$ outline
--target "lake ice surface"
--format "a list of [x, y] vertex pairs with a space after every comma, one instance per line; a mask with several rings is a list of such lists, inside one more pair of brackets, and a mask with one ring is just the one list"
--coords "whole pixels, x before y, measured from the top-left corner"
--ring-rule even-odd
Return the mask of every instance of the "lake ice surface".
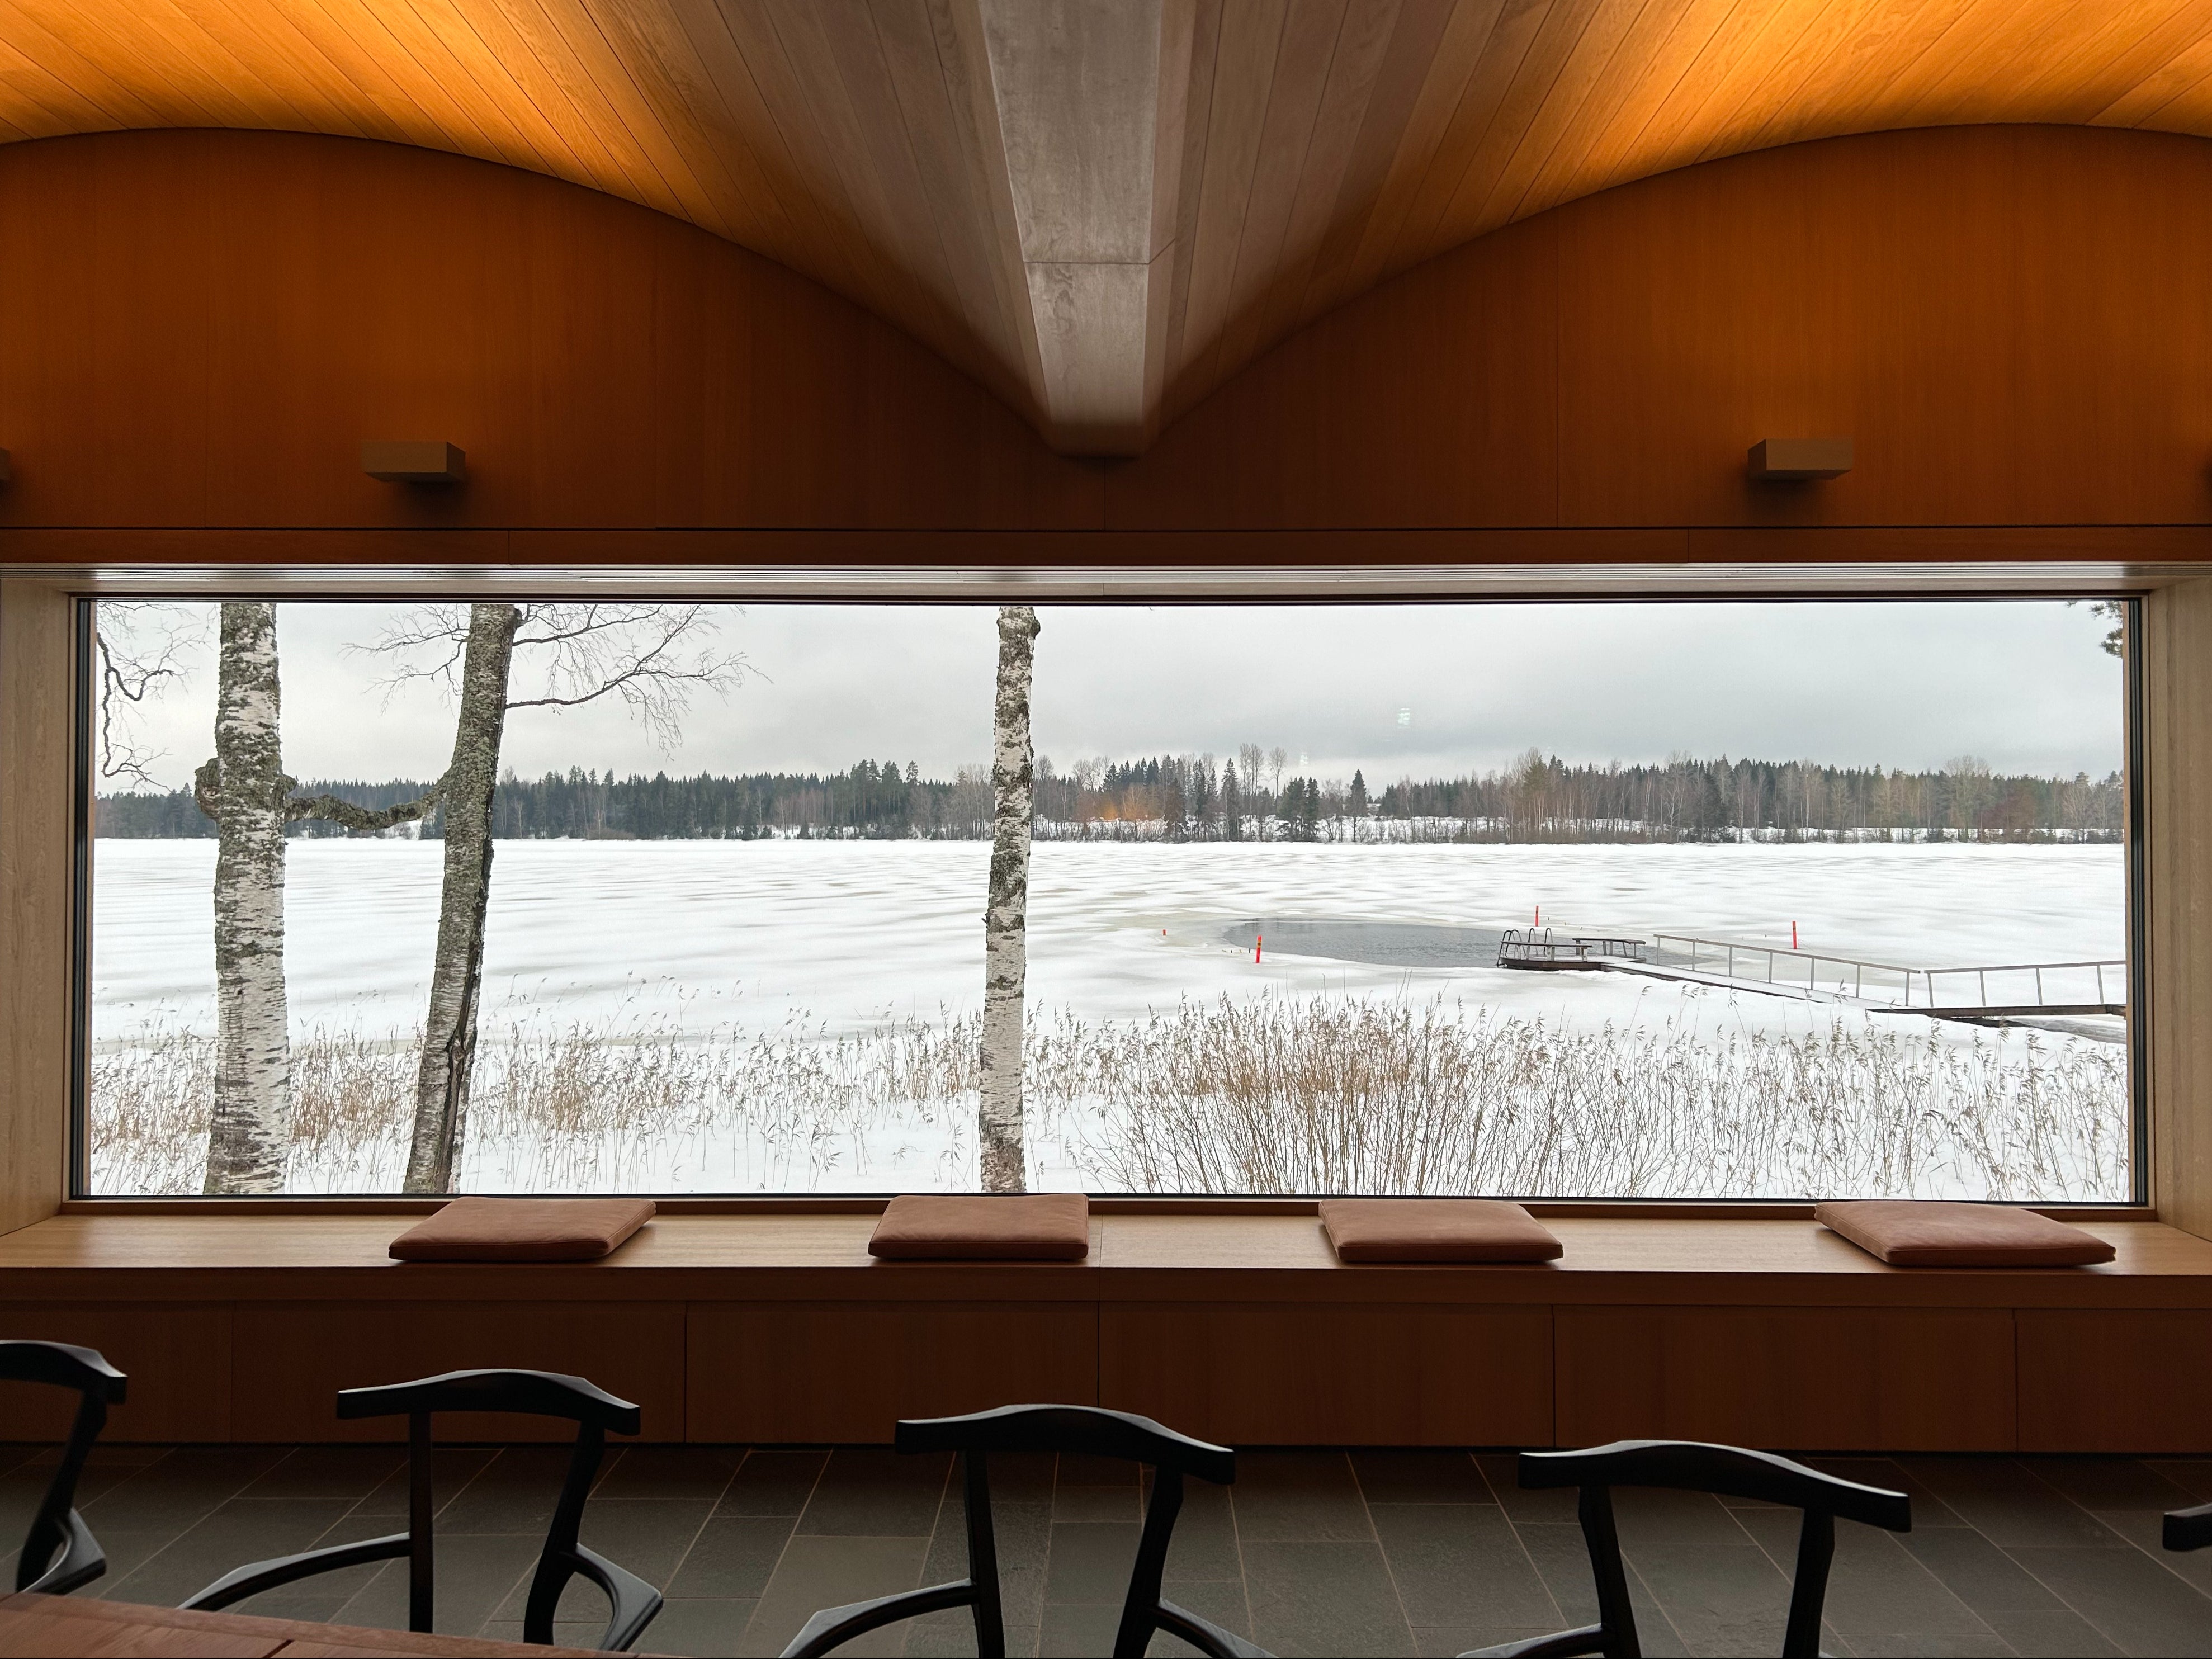
[[[1753, 993], [1714, 992], [1613, 974], [1539, 975], [1484, 966], [1391, 967], [1296, 955], [1270, 947], [1259, 963], [1223, 938], [1232, 924], [1267, 916], [1516, 927], [1534, 919], [1570, 932], [1689, 933], [1787, 946], [1793, 921], [1804, 948], [1915, 966], [2119, 958], [2125, 951], [2124, 854], [2120, 847], [1925, 844], [1577, 845], [1099, 844], [1039, 842], [1033, 854], [1029, 995], [1033, 1012], [1065, 1009], [1088, 1021], [1136, 1019], [1187, 999], [1361, 995], [1454, 1002], [1574, 1026], [1678, 1019], [1701, 1030], [1803, 1033], [1832, 1011]], [[958, 1017], [980, 1006], [986, 843], [921, 842], [500, 842], [487, 927], [483, 1022], [488, 1042], [509, 1021], [678, 1019], [685, 1030], [772, 1030], [800, 1016], [834, 1034], [872, 1030], [888, 1018]], [[295, 1032], [337, 1030], [403, 1039], [418, 1024], [427, 989], [443, 846], [432, 841], [314, 839], [289, 845], [287, 962]], [[96, 1047], [125, 1043], [146, 1023], [212, 1029], [212, 841], [101, 840], [94, 844], [94, 1034]], [[523, 1179], [487, 1149], [474, 1150], [467, 1185], [493, 1190]], [[659, 1168], [627, 1179], [712, 1188], [714, 1177]], [[1041, 1152], [1053, 1184], [1082, 1185], [1073, 1169]]]

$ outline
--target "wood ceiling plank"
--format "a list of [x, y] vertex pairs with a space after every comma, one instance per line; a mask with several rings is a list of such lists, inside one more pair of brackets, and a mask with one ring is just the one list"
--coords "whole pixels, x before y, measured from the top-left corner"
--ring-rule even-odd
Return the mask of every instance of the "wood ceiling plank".
[[1574, 33], [1587, 17], [1596, 0], [1507, 0], [1412, 196], [1380, 265], [1371, 269], [1370, 282], [1407, 267], [1435, 244], [1438, 228], [1474, 158], [1519, 78], [1523, 64], [1562, 11], [1569, 15]]
[[2145, 74], [2141, 80], [2099, 112], [2094, 120], [2100, 125], [2154, 127], [2174, 125], [2177, 130], [2205, 132], [2204, 125], [2180, 125], [2185, 118], [2168, 114], [2170, 108], [2187, 109], [2212, 74], [2212, 41], [2202, 40], [2178, 50], [2169, 61]]
[[1171, 258], [1166, 329], [1162, 348], [1160, 421], [1172, 420], [1192, 400], [1182, 389], [1186, 384], [1176, 372], [1183, 356], [1182, 342], [1188, 303], [1192, 268], [1206, 152], [1210, 141], [1212, 109], [1224, 0], [1198, 0], [1194, 11], [1190, 61], [1183, 116], [1183, 139], [1173, 240], [1167, 249], [1154, 257]]
[[21, 120], [26, 131], [44, 135], [113, 129], [123, 125], [84, 92], [61, 78], [45, 65], [0, 40], [0, 112]]
[[[422, 5], [395, 6], [380, 0], [315, 0], [314, 10], [323, 21], [334, 55], [343, 51], [364, 63], [388, 69], [399, 94], [418, 105], [434, 128], [453, 136], [447, 148], [593, 186], [600, 177], [532, 103], [518, 83], [493, 62], [481, 39], [459, 18], [439, 19], [434, 1], [428, 18]], [[459, 55], [447, 37], [458, 36]]]
[[992, 242], [998, 229], [964, 141], [973, 128], [957, 118], [955, 105], [969, 106], [969, 76], [980, 68], [988, 77], [988, 62], [972, 66], [959, 54], [957, 38], [948, 63], [929, 9], [914, 0], [873, 0], [872, 9], [882, 64], [895, 98], [905, 149], [926, 204], [965, 324], [984, 349], [968, 352], [964, 364], [1004, 399], [1020, 404], [1026, 401], [1031, 386], [1013, 374], [1022, 357], [1012, 318], [1015, 307], [1028, 307], [1027, 292], [1010, 293], [1001, 286], [1001, 266]]
[[1737, 3], [1737, 0], [1651, 0], [1585, 105], [1582, 118], [1565, 135], [1529, 184], [1516, 214], [1525, 216], [1634, 175], [1645, 128]]
[[914, 165], [872, 19], [864, 8], [820, 8], [809, 0], [765, 0], [776, 34], [814, 106], [820, 127], [839, 158], [840, 174], [863, 210], [862, 222], [884, 245], [895, 279], [878, 292], [878, 307], [894, 295], [904, 325], [938, 349], [965, 356], [962, 310], [939, 233]]
[[1376, 0], [1375, 3], [1352, 5], [1346, 12], [1291, 208], [1251, 343], [1224, 350], [1222, 362], [1240, 364], [1290, 333], [1297, 325], [1314, 269], [1332, 230], [1346, 193], [1347, 172], [1361, 155], [1361, 143], [1378, 89], [1398, 100], [1388, 119], [1401, 131], [1413, 89], [1402, 82], [1386, 84], [1382, 77], [1399, 35], [1403, 5], [1397, 0]]
[[[256, 0], [234, 4], [223, 0], [173, 0], [194, 23], [241, 61], [253, 63], [265, 81], [284, 86], [312, 130], [339, 136], [416, 143], [432, 127], [419, 107], [410, 108], [410, 118], [393, 118], [368, 86], [343, 72], [294, 16], [275, 12]], [[450, 144], [456, 135], [440, 134]]]
[[[1531, 52], [1440, 224], [1441, 233], [1456, 243], [1518, 216], [1531, 184], [1576, 124], [1646, 12], [1665, 9], [1665, 0], [1600, 0], [1577, 27], [1567, 15], [1554, 14], [1558, 27], [1547, 27]], [[1652, 34], [1664, 39], [1663, 18]]]
[[58, 82], [118, 126], [147, 126], [159, 124], [156, 105], [141, 94], [128, 71], [116, 69], [103, 49], [106, 39], [94, 33], [82, 48], [77, 40], [87, 33], [83, 13], [74, 6], [28, 7], [9, 0], [0, 0], [0, 44], [24, 65]]
[[166, 0], [146, 0], [129, 14], [89, 9], [88, 21], [106, 38], [128, 37], [131, 50], [149, 64], [149, 79], [141, 94], [153, 102], [167, 103], [166, 79], [173, 75], [189, 83], [188, 104], [209, 124], [253, 128], [283, 124], [285, 118], [298, 118], [283, 99], [262, 82], [258, 76]]
[[[1215, 380], [1252, 356], [1261, 332], [1261, 313], [1283, 267], [1285, 244], [1300, 190], [1310, 164], [1333, 173], [1342, 165], [1342, 150], [1376, 65], [1372, 52], [1365, 66], [1355, 62], [1362, 36], [1344, 40], [1349, 15], [1345, 0], [1291, 0], [1279, 43], [1255, 172], [1231, 280], [1224, 327], [1212, 351], [1206, 378]], [[1355, 107], [1334, 136], [1334, 143], [1316, 151], [1325, 97], [1346, 45], [1352, 50], [1344, 64]], [[1387, 40], [1387, 31], [1376, 30], [1375, 46]]]
[[[1775, 14], [1705, 86], [1695, 119], [1702, 137], [1689, 159], [1702, 161], [1751, 148], [1754, 135], [1787, 102], [1790, 82], [1802, 75], [1804, 103], [1824, 108], [1821, 59], [1833, 40], [1820, 27], [1832, 14], [1830, 5]], [[1861, 66], [1866, 78], [1893, 90], [1899, 76], [1926, 53], [1934, 39], [1914, 21], [1911, 27], [1899, 27], [1875, 45], [1875, 32], [1869, 31], [1869, 44], [1875, 46], [1877, 63]]]
[[1886, 85], [1917, 50], [1924, 14], [1905, 0], [1832, 0], [1801, 37], [1790, 60], [1774, 65], [1755, 96], [1765, 115], [1741, 140], [1746, 148], [1776, 145], [1826, 132], [1835, 121], [1839, 101], [1852, 95], [1845, 88], [1870, 88]]
[[2073, 49], [2052, 53], [2027, 66], [2014, 89], [2017, 96], [2053, 110], [2062, 110], [2067, 121], [2090, 124], [2111, 104], [2180, 53], [2212, 37], [2212, 13], [2198, 0], [2141, 0], [2136, 6], [2113, 6], [2096, 29], [2086, 33]]
[[1401, 0], [1390, 44], [1369, 99], [1361, 127], [1342, 173], [1330, 224], [1308, 275], [1297, 315], [1302, 324], [1331, 307], [1342, 290], [1368, 225], [1378, 210], [1403, 147], [1407, 145], [1425, 99], [1437, 111], [1438, 129], [1446, 112], [1442, 96], [1430, 94], [1437, 65], [1447, 58], [1447, 29], [1457, 15], [1471, 9], [1458, 0]]
[[[472, 0], [479, 29], [505, 59], [518, 51], [534, 66], [538, 84], [532, 94], [557, 126], [573, 120], [590, 129], [629, 186], [619, 193], [678, 217], [694, 217], [703, 210], [706, 197], [667, 142], [659, 118], [638, 96], [635, 84], [606, 50], [605, 39], [575, 0]], [[565, 119], [549, 105], [556, 96], [572, 113]]]
[[1178, 377], [1210, 351], [1224, 324], [1265, 121], [1273, 76], [1288, 9], [1287, 0], [1231, 0], [1223, 7], [1220, 36], [1215, 52], [1206, 149], [1193, 239], [1183, 250], [1191, 269], [1178, 341], [1179, 358], [1170, 359], [1169, 374]]
[[[1895, 88], [1901, 99], [1889, 112], [1902, 125], [1959, 124], [1994, 119], [2024, 106], [2034, 107], [2047, 119], [2072, 123], [2087, 120], [2142, 75], [2147, 64], [2130, 62], [2130, 41], [2160, 57], [2160, 38], [2175, 21], [2172, 0], [2108, 0], [2096, 7], [2051, 9], [1981, 1], [1937, 41]], [[2196, 7], [2195, 30], [2185, 26], [2175, 46], [2202, 33], [2203, 9]]]

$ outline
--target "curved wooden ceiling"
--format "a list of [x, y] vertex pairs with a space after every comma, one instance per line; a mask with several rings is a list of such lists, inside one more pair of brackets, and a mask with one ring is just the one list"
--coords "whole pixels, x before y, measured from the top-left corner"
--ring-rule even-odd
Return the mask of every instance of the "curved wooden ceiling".
[[1394, 273], [1499, 226], [1586, 193], [1693, 161], [1817, 137], [1916, 125], [1991, 122], [2101, 124], [2212, 135], [2212, 0], [0, 0], [0, 138], [171, 125], [294, 129], [425, 145], [550, 173], [683, 217], [806, 273], [909, 330], [1024, 410], [1059, 447], [1124, 454], [1278, 338]]

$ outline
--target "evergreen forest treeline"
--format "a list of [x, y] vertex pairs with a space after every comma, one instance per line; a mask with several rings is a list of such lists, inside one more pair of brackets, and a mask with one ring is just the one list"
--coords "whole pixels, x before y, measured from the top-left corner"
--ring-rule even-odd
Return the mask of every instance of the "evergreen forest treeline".
[[[2122, 779], [2001, 775], [1971, 757], [1922, 772], [1678, 757], [1654, 764], [1571, 765], [1531, 750], [1509, 769], [1452, 779], [1402, 780], [1371, 792], [1361, 771], [1346, 782], [1285, 775], [1285, 755], [1248, 747], [1236, 758], [1170, 755], [1130, 762], [1085, 761], [1064, 775], [1039, 760], [1036, 793], [1039, 836], [1048, 839], [1571, 842], [1675, 842], [1871, 836], [2002, 840], [2118, 840], [2126, 820]], [[917, 765], [862, 761], [845, 773], [617, 776], [575, 769], [530, 780], [507, 776], [495, 792], [494, 834], [505, 839], [750, 839], [766, 836], [988, 839], [993, 797], [987, 768], [960, 767], [951, 780], [923, 778]], [[211, 838], [216, 831], [187, 791], [103, 795], [96, 801], [95, 833], [105, 838]], [[313, 781], [300, 787], [377, 809], [419, 797], [426, 783]], [[290, 826], [295, 837], [345, 834], [336, 825], [308, 820]], [[440, 834], [434, 813], [422, 833]]]

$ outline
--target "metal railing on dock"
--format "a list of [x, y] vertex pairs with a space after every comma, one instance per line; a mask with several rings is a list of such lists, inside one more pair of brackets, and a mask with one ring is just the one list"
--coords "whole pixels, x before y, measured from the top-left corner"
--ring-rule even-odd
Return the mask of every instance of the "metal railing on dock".
[[1558, 934], [1552, 929], [1508, 929], [1501, 935], [1498, 962], [1501, 967], [1565, 967], [1617, 963], [1642, 963], [1648, 946], [1643, 939], [1631, 937]]
[[[1686, 972], [1710, 972], [1722, 978], [1760, 980], [1768, 984], [1899, 1007], [1939, 1011], [1996, 1008], [2094, 1008], [2118, 1012], [2124, 1007], [2127, 978], [2125, 960], [2069, 961], [1933, 968], [1918, 967], [1735, 941], [1661, 933], [1654, 936], [1654, 950], [1662, 962], [1668, 955], [1686, 957]], [[1947, 1001], [1938, 987], [1956, 988], [1962, 981], [1972, 985], [1971, 1001], [1954, 989]], [[2048, 995], [2046, 975], [2063, 976], [2058, 994]], [[1997, 997], [1990, 994], [1992, 976], [1997, 978]]]

